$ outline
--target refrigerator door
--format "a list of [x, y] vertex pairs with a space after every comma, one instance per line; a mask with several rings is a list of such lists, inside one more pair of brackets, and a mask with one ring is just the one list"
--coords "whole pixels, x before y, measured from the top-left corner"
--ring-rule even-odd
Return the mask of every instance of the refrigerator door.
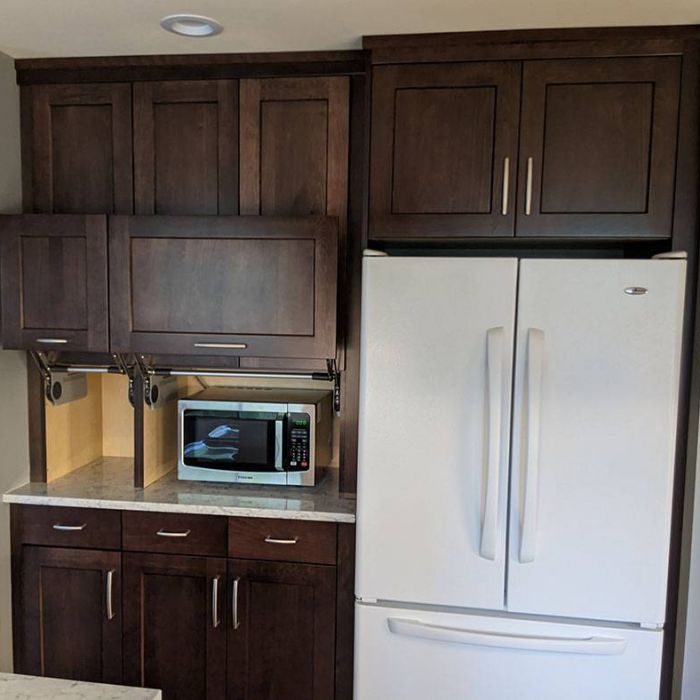
[[405, 700], [511, 700], [658, 700], [663, 632], [633, 628], [598, 627], [508, 619], [365, 605], [358, 604], [356, 610], [354, 697], [358, 700], [386, 700], [390, 697]]
[[512, 611], [572, 617], [660, 624], [664, 622], [678, 395], [685, 269], [684, 261], [612, 260], [522, 260], [520, 271], [513, 430], [507, 608]]
[[356, 593], [360, 598], [503, 608], [511, 385], [517, 267], [516, 259], [373, 257], [364, 259], [362, 303]]

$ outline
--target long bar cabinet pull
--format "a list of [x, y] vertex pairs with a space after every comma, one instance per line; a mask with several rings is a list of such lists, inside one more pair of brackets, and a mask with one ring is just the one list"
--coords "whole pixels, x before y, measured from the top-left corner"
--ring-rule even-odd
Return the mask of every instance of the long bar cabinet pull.
[[59, 531], [70, 532], [81, 531], [85, 529], [87, 525], [86, 523], [79, 525], [65, 525], [60, 523], [56, 523], [51, 527], [55, 530]]
[[533, 158], [528, 156], [527, 163], [526, 188], [525, 215], [531, 215], [532, 196], [533, 178]]
[[115, 571], [114, 569], [107, 571], [106, 592], [106, 611], [107, 619], [111, 621], [115, 616], [113, 605], [113, 579]]
[[196, 348], [223, 349], [245, 349], [248, 347], [246, 343], [235, 343], [213, 342], [196, 342], [192, 344]]
[[186, 538], [191, 534], [191, 530], [187, 529], [189, 530], [179, 532], [173, 531], [169, 531], [161, 529], [155, 533], [158, 536], [170, 538]]
[[232, 597], [232, 621], [233, 629], [236, 630], [239, 628], [240, 624], [238, 613], [238, 607], [239, 587], [240, 577], [236, 577], [233, 582]]
[[66, 344], [69, 342], [67, 339], [57, 338], [36, 338], [36, 342], [42, 344]]
[[295, 545], [298, 541], [298, 535], [291, 539], [283, 539], [275, 538], [269, 535], [264, 540], [266, 543], [282, 545]]
[[219, 608], [218, 602], [219, 584], [220, 576], [216, 575], [212, 580], [212, 625], [214, 629], [218, 628], [220, 623], [218, 610]]
[[505, 216], [508, 214], [509, 193], [510, 165], [509, 157], [505, 157], [503, 164], [503, 175], [502, 198], [502, 215]]

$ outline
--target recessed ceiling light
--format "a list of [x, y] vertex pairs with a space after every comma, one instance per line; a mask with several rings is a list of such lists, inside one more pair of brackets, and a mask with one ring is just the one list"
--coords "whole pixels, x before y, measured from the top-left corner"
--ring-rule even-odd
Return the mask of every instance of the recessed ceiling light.
[[206, 37], [215, 35], [221, 33], [223, 29], [222, 25], [210, 18], [203, 16], [184, 14], [165, 16], [161, 21], [161, 26], [168, 31], [180, 35], [191, 37]]

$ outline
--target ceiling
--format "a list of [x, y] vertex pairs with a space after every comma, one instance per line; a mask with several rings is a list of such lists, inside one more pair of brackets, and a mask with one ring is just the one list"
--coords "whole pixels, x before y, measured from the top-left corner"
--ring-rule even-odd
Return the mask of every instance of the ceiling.
[[[0, 51], [16, 58], [146, 54], [213, 53], [359, 48], [362, 35], [373, 34], [458, 31], [499, 29], [700, 23], [700, 3], [696, 0], [175, 0], [0, 0]], [[168, 34], [159, 27], [159, 21], [164, 15], [184, 12], [211, 16], [225, 25], [222, 35], [205, 39], [185, 38]]]

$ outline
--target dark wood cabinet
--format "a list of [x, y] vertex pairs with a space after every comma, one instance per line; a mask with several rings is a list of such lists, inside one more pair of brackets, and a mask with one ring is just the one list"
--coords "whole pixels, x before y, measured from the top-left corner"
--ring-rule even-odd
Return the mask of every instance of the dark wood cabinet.
[[238, 83], [231, 80], [140, 82], [133, 85], [135, 214], [203, 215], [238, 214]]
[[31, 143], [24, 146], [31, 155], [31, 193], [25, 193], [26, 208], [41, 213], [68, 213], [87, 214], [132, 213], [133, 207], [131, 85], [123, 83], [48, 85], [33, 86], [23, 100], [32, 124], [25, 124], [25, 133], [29, 133]]
[[681, 59], [677, 57], [529, 61], [524, 64], [517, 235], [537, 237], [670, 237], [673, 212]]
[[164, 700], [223, 699], [226, 695], [226, 560], [222, 559], [188, 556], [125, 553], [124, 558], [124, 682], [129, 685], [158, 688], [163, 691]]
[[17, 215], [0, 217], [3, 343], [5, 348], [102, 352], [108, 352], [107, 242], [105, 216], [49, 215]]
[[370, 238], [513, 236], [514, 227], [514, 203], [518, 132], [521, 63], [506, 62], [379, 66], [375, 68], [373, 79], [370, 192]]
[[119, 684], [122, 680], [121, 554], [117, 552], [62, 548], [26, 546], [22, 550], [21, 594], [17, 595], [21, 605], [21, 614], [14, 617], [20, 621], [20, 629], [15, 629], [16, 645], [15, 671], [23, 673], [85, 681]]
[[317, 565], [241, 560], [229, 561], [229, 575], [233, 601], [232, 622], [229, 631], [228, 666], [228, 700], [327, 700], [334, 696], [334, 669], [333, 656], [327, 652], [335, 645], [335, 568]]
[[330, 217], [249, 217], [111, 217], [110, 222], [110, 302], [111, 346], [113, 352], [169, 353], [187, 355], [238, 355], [255, 357], [330, 358], [335, 356], [336, 324], [337, 220]]

